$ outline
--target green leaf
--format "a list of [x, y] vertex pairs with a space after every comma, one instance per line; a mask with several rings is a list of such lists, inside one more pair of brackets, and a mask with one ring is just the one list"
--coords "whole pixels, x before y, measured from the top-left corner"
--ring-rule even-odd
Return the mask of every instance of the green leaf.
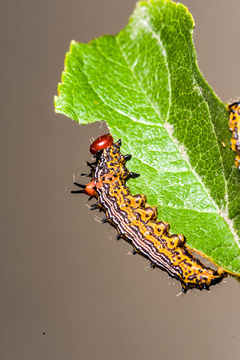
[[87, 44], [72, 42], [69, 52], [66, 56], [65, 70], [62, 75], [62, 82], [58, 87], [59, 94], [55, 99], [56, 112], [64, 114], [82, 124], [105, 120], [115, 140], [122, 138], [122, 151], [133, 155], [132, 161], [127, 164], [130, 169], [141, 174], [140, 178], [129, 181], [129, 186], [132, 193], [145, 193], [149, 204], [158, 206], [159, 219], [170, 222], [171, 232], [184, 234], [190, 247], [210, 258], [216, 264], [235, 274], [240, 275], [240, 172], [234, 167], [234, 154], [229, 148], [230, 133], [228, 127], [228, 113], [225, 105], [219, 100], [205, 80], [198, 69], [192, 37], [194, 22], [192, 16], [184, 6], [167, 0], [151, 0], [139, 2], [127, 26], [116, 36], [107, 35], [94, 40]]

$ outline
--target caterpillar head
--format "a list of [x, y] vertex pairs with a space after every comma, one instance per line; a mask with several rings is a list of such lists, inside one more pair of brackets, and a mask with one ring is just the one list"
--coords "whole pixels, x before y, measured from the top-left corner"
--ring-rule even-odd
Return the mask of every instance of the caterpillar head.
[[106, 134], [97, 138], [90, 146], [90, 152], [94, 155], [96, 155], [98, 151], [100, 151], [106, 148], [111, 146], [113, 143], [113, 138], [110, 134]]

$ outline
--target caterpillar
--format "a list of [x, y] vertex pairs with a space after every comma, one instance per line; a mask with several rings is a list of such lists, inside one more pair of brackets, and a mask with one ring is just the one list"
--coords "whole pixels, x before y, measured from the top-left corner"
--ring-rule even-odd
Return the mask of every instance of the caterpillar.
[[231, 149], [237, 154], [235, 158], [235, 164], [240, 170], [240, 102], [235, 102], [227, 106], [227, 108], [229, 112], [229, 129], [232, 133], [232, 135], [230, 143]]
[[75, 182], [73, 183], [81, 189], [71, 191], [74, 193], [85, 193], [91, 197], [88, 199], [97, 198], [97, 202], [91, 206], [91, 210], [98, 209], [105, 211], [106, 217], [101, 221], [110, 223], [118, 230], [117, 239], [123, 238], [133, 245], [133, 254], [138, 253], [150, 260], [150, 266], [153, 268], [157, 267], [165, 271], [172, 277], [180, 281], [182, 285], [182, 292], [186, 293], [188, 289], [195, 288], [200, 290], [204, 289], [209, 290], [209, 286], [219, 283], [226, 274], [221, 267], [215, 270], [206, 266], [196, 258], [186, 246], [184, 235], [169, 234], [169, 223], [157, 220], [157, 208], [149, 206], [146, 202], [146, 196], [140, 194], [132, 195], [125, 182], [130, 178], [137, 178], [139, 174], [129, 171], [125, 165], [131, 158], [130, 154], [124, 155], [120, 153], [121, 139], [114, 143], [111, 135], [105, 134], [96, 139], [90, 146], [90, 152], [96, 157], [93, 163], [86, 162], [91, 170], [90, 174], [82, 174], [82, 176], [91, 176], [91, 180], [86, 186]]

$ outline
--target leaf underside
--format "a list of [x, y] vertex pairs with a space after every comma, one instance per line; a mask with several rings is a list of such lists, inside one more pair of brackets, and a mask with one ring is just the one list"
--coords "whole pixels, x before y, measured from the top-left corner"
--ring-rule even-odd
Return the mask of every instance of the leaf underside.
[[59, 94], [55, 99], [56, 112], [64, 114], [82, 124], [105, 120], [115, 140], [122, 139], [122, 152], [133, 154], [132, 160], [128, 164], [129, 169], [142, 174], [139, 178], [128, 181], [132, 194], [145, 193], [149, 204], [158, 206], [158, 219], [170, 222], [172, 233], [184, 234], [187, 240], [187, 245], [210, 259], [216, 264], [235, 274], [240, 275], [240, 172], [234, 167], [234, 153], [229, 149], [230, 133], [228, 127], [228, 114], [225, 104], [220, 101], [205, 80], [198, 69], [192, 37], [194, 22], [186, 7], [168, 0], [152, 0], [139, 2], [126, 27], [116, 36], [107, 35], [93, 40], [88, 44], [72, 42], [69, 51], [66, 56], [65, 67], [58, 89]]

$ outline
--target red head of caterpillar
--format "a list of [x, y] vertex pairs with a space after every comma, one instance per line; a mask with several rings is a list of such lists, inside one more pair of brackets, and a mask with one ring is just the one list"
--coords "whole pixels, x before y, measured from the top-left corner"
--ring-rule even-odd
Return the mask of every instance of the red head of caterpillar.
[[240, 170], [240, 102], [235, 102], [231, 104], [227, 106], [227, 108], [229, 112], [229, 128], [232, 133], [232, 135], [230, 143], [231, 149], [237, 154], [235, 158], [235, 164]]
[[146, 204], [146, 195], [132, 195], [125, 182], [131, 177], [134, 178], [140, 175], [129, 171], [126, 167], [126, 162], [131, 159], [131, 155], [123, 155], [120, 151], [121, 141], [114, 143], [111, 135], [103, 135], [94, 141], [90, 148], [91, 153], [95, 155], [96, 159], [93, 163], [87, 163], [91, 169], [91, 173], [87, 176], [91, 177], [91, 181], [87, 185], [75, 184], [82, 189], [78, 190], [72, 192], [84, 193], [92, 197], [97, 197], [97, 203], [93, 205], [91, 209], [101, 209], [106, 213], [106, 217], [101, 221], [109, 222], [117, 228], [118, 232], [117, 239], [122, 238], [132, 244], [133, 248], [133, 253], [138, 253], [149, 259], [152, 267], [157, 267], [165, 271], [171, 276], [175, 278], [181, 282], [184, 292], [191, 288], [206, 289], [208, 290], [210, 285], [220, 282], [226, 273], [220, 268], [215, 271], [205, 265], [195, 258], [185, 244], [185, 239], [183, 235], [169, 234], [169, 224], [163, 221], [157, 220], [157, 208]]
[[90, 146], [90, 152], [94, 155], [96, 155], [97, 152], [102, 150], [107, 147], [111, 146], [113, 143], [113, 138], [110, 134], [106, 134], [97, 138]]

